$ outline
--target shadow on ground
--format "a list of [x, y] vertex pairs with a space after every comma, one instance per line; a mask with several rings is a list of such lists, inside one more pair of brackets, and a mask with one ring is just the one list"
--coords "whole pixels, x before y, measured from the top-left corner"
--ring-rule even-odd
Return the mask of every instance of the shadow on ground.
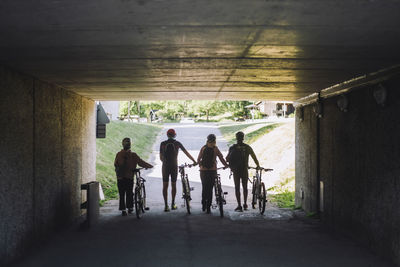
[[[228, 193], [228, 203], [225, 207], [225, 218], [220, 218], [218, 210], [213, 210], [211, 215], [205, 214], [200, 210], [200, 201], [201, 185], [194, 182], [192, 215], [187, 215], [181, 199], [177, 198], [178, 210], [164, 213], [161, 198], [161, 179], [149, 177], [147, 185], [149, 211], [139, 220], [132, 214], [123, 218], [117, 208], [117, 201], [108, 202], [101, 210], [100, 222], [88, 231], [80, 231], [73, 229], [60, 233], [46, 243], [36, 248], [26, 258], [19, 262], [16, 266], [242, 266], [392, 266], [373, 255], [366, 249], [343, 237], [331, 234], [323, 229], [317, 220], [305, 218], [302, 213], [274, 207], [269, 204], [264, 216], [259, 215], [255, 209], [241, 213], [233, 212], [235, 205], [232, 187], [224, 187]], [[178, 189], [178, 197], [182, 194]]]

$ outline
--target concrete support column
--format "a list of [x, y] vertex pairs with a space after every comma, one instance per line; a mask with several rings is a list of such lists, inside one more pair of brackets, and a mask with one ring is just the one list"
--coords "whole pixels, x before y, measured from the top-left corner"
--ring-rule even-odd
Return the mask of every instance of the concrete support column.
[[0, 124], [3, 128], [0, 132], [0, 212], [1, 216], [0, 225], [0, 263], [8, 262], [23, 253], [27, 247], [54, 231], [72, 222], [80, 216], [80, 207], [81, 199], [80, 184], [95, 180], [95, 103], [91, 100], [69, 92], [61, 88], [38, 80], [32, 77], [20, 74], [0, 66]]

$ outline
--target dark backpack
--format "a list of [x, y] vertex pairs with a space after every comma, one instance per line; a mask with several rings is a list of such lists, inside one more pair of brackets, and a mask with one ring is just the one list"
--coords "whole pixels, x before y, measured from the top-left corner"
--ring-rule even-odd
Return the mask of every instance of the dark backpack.
[[242, 170], [244, 167], [245, 169], [246, 161], [246, 147], [242, 145], [240, 146], [236, 144], [232, 146], [232, 147], [229, 158], [229, 164], [231, 168], [231, 169], [238, 170]]
[[171, 141], [173, 142], [167, 142], [164, 151], [164, 162], [168, 164], [175, 164], [177, 159], [176, 156], [177, 155], [176, 150], [175, 141]]
[[207, 146], [205, 146], [205, 149], [203, 151], [202, 160], [201, 162], [203, 167], [208, 168], [212, 168], [214, 164], [214, 148], [211, 148]]

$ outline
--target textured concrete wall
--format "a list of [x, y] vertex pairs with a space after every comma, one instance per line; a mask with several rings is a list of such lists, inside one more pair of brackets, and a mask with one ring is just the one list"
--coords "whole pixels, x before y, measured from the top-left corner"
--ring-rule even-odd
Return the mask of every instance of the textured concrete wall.
[[0, 259], [4, 259], [8, 255], [12, 257], [20, 250], [22, 246], [31, 240], [33, 231], [34, 208], [32, 203], [34, 198], [34, 161], [32, 156], [34, 152], [33, 139], [34, 124], [33, 117], [34, 102], [33, 95], [33, 79], [8, 72], [0, 67], [0, 90], [1, 94], [0, 99], [0, 123], [1, 127], [0, 136], [0, 155], [1, 159], [0, 164]]
[[[384, 107], [377, 105], [373, 96], [374, 85], [356, 90], [348, 94], [349, 106], [348, 112], [342, 112], [337, 108], [337, 96], [323, 101], [324, 114], [320, 121], [320, 178], [323, 183], [323, 211], [321, 215], [322, 220], [333, 229], [347, 233], [371, 247], [380, 254], [400, 264], [400, 138], [400, 92], [397, 88], [400, 84], [400, 77], [395, 77], [383, 83], [388, 90], [388, 104]], [[308, 192], [318, 189], [317, 184], [312, 184], [313, 177], [307, 174], [308, 168], [317, 169], [317, 164], [307, 162], [315, 156], [308, 157], [312, 142], [307, 141], [315, 137], [316, 130], [309, 124], [308, 119], [316, 126], [315, 119], [306, 116], [302, 123], [297, 117], [296, 185], [296, 203], [302, 204], [306, 211], [316, 211], [306, 202], [312, 202], [316, 203], [318, 199], [313, 195], [306, 194], [304, 201], [299, 198], [300, 186], [306, 187]], [[313, 107], [308, 106], [304, 109], [306, 115]]]
[[81, 214], [80, 210], [81, 196], [80, 184], [90, 181], [95, 180], [95, 102], [36, 79], [0, 67], [0, 108], [1, 112], [0, 121], [2, 128], [0, 132], [0, 212], [1, 216], [0, 225], [0, 263], [8, 262], [22, 254], [26, 248], [36, 241], [41, 239], [56, 229], [72, 222]]
[[296, 190], [296, 205], [303, 207], [303, 209], [309, 212], [317, 212], [317, 167], [316, 169], [317, 161], [317, 140], [316, 136], [317, 130], [317, 118], [311, 106], [303, 107], [303, 120], [301, 121], [299, 117], [301, 112], [296, 112], [296, 126], [295, 149], [296, 168], [295, 170], [296, 184], [295, 182]]
[[[96, 180], [96, 165], [94, 164], [96, 161], [96, 140], [95, 136], [96, 122], [96, 113], [97, 111], [95, 102], [86, 98], [82, 98], [82, 144], [81, 148], [82, 160], [82, 166], [84, 166], [82, 169], [82, 183], [85, 183]], [[82, 202], [86, 201], [86, 191], [82, 191]], [[87, 210], [81, 210], [84, 212]]]

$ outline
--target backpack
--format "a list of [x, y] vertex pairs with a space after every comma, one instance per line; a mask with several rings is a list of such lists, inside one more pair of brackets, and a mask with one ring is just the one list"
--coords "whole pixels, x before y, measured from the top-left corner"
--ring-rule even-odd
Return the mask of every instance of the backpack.
[[165, 163], [170, 164], [175, 164], [177, 159], [176, 157], [177, 153], [175, 143], [175, 141], [171, 141], [173, 142], [167, 142], [164, 151], [164, 159]]
[[229, 164], [231, 168], [231, 169], [238, 170], [242, 170], [246, 165], [246, 147], [243, 145], [238, 145], [236, 144], [232, 146], [232, 147], [229, 158]]
[[202, 159], [201, 163], [203, 167], [208, 168], [212, 168], [214, 164], [214, 148], [211, 148], [207, 146], [205, 146], [205, 149], [203, 151]]

